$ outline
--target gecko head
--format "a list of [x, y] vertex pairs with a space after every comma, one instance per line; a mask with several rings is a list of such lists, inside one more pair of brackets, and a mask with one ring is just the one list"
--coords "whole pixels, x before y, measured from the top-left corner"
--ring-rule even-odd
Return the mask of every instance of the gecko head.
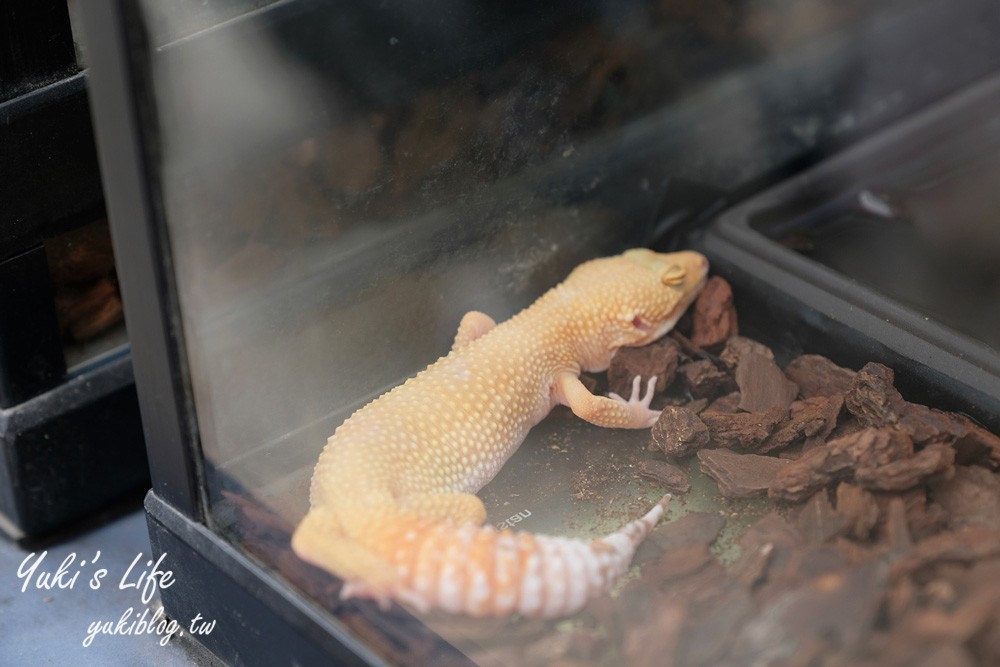
[[673, 327], [704, 286], [709, 268], [708, 260], [700, 253], [692, 251], [661, 253], [642, 248], [629, 250], [620, 255], [594, 260], [578, 267], [566, 281], [576, 287], [582, 303], [593, 304], [589, 309], [589, 320], [598, 326], [612, 351], [624, 346], [641, 346], [660, 338]]

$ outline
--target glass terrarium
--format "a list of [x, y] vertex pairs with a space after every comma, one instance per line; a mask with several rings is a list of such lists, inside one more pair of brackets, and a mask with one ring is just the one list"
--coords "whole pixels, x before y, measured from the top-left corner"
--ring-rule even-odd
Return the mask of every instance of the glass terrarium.
[[[804, 510], [759, 485], [743, 493], [720, 492], [718, 457], [676, 456], [668, 479], [647, 429], [601, 429], [556, 406], [477, 494], [494, 529], [596, 540], [645, 514], [671, 488], [676, 492], [661, 523], [618, 584], [573, 613], [540, 619], [513, 612], [480, 619], [373, 592], [298, 557], [291, 537], [310, 508], [310, 481], [328, 439], [351, 414], [448, 353], [463, 315], [476, 310], [503, 324], [588, 260], [641, 246], [661, 252], [697, 247], [732, 289], [743, 335], [765, 344], [780, 367], [809, 352], [857, 370], [869, 361], [891, 365], [908, 400], [963, 413], [961, 464], [993, 472], [988, 428], [1000, 426], [994, 365], [995, 269], [972, 281], [925, 280], [943, 288], [925, 308], [892, 287], [898, 257], [927, 267], [936, 241], [918, 250], [871, 232], [851, 215], [899, 223], [905, 200], [938, 218], [952, 204], [924, 192], [967, 168], [977, 175], [961, 202], [988, 188], [980, 176], [999, 164], [987, 141], [946, 134], [948, 112], [973, 107], [978, 136], [996, 136], [998, 109], [988, 77], [1000, 68], [1000, 19], [992, 2], [672, 1], [507, 3], [503, 7], [457, 0], [427, 3], [228, 0], [172, 3], [90, 0], [82, 8], [99, 140], [154, 485], [146, 503], [154, 549], [170, 555], [179, 584], [162, 592], [168, 615], [218, 619], [204, 643], [229, 662], [309, 664], [325, 661], [414, 664], [776, 664], [782, 660], [871, 655], [893, 596], [883, 567], [859, 556], [869, 543], [826, 520], [822, 485]], [[662, 388], [652, 407], [693, 412], [692, 400], [723, 400], [742, 380], [725, 375], [727, 339], [699, 343], [697, 318], [688, 316], [660, 348], [721, 378], [710, 397], [689, 374]], [[910, 123], [939, 151], [924, 166], [872, 180], [874, 157]], [[771, 559], [808, 558], [794, 573], [814, 594], [765, 586]], [[878, 312], [910, 306], [931, 324], [900, 336]], [[879, 518], [868, 531], [895, 530], [900, 505], [862, 488]], [[986, 363], [978, 377], [941, 362], [934, 349], [960, 357], [967, 342]], [[809, 271], [864, 283], [872, 298], [857, 305]], [[854, 160], [830, 177], [837, 187], [809, 189], [834, 154]], [[795, 625], [788, 608], [825, 620], [824, 610], [858, 623]], [[783, 547], [785, 525], [820, 542], [809, 552]], [[327, 493], [350, 500], [372, 471], [360, 460], [355, 481]], [[614, 378], [596, 372], [586, 386], [598, 396], [620, 390]], [[806, 457], [806, 444], [771, 460], [785, 465]], [[452, 420], [460, 408], [443, 404], [426, 419]], [[993, 239], [996, 231], [974, 229], [961, 239]], [[973, 291], [978, 302], [954, 302], [947, 295]], [[756, 414], [735, 402], [725, 414]], [[787, 400], [810, 398], [798, 384]], [[860, 589], [880, 595], [835, 596]], [[769, 187], [798, 176], [803, 184]]]

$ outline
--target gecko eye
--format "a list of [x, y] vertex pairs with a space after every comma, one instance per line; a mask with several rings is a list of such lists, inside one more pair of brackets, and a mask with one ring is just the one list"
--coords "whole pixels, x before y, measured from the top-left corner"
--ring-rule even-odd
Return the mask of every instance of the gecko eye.
[[682, 284], [686, 276], [686, 269], [682, 266], [674, 264], [667, 267], [665, 271], [661, 275], [661, 280], [663, 284], [672, 286]]
[[640, 316], [636, 315], [632, 320], [632, 325], [636, 328], [642, 330], [648, 330], [652, 329], [652, 325]]

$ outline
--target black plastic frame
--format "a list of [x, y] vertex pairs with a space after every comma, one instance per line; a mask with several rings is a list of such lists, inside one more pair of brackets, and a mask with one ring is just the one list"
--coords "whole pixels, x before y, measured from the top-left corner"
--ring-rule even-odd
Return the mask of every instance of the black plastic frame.
[[125, 0], [90, 0], [81, 15], [92, 73], [91, 100], [109, 214], [127, 325], [133, 345], [133, 365], [137, 386], [144, 387], [139, 401], [154, 492], [191, 520], [204, 521], [204, 506], [199, 493], [202, 478], [190, 386], [187, 380], [183, 339], [172, 272], [171, 251], [162, 219], [158, 180], [152, 172], [149, 139], [141, 127], [156, 127], [150, 111], [140, 100], [152, 100], [151, 91], [141, 88], [150, 78], [135, 68], [148, 64], [136, 3]]

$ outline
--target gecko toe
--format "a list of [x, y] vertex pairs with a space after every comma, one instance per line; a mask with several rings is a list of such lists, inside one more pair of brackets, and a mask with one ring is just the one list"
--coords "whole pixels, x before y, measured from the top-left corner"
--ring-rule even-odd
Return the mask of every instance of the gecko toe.
[[631, 393], [629, 401], [631, 404], [640, 400], [641, 382], [641, 376], [637, 374], [633, 379]]
[[653, 398], [657, 376], [654, 375], [648, 380], [646, 389], [646, 393], [641, 402], [643, 406], [648, 408]]

